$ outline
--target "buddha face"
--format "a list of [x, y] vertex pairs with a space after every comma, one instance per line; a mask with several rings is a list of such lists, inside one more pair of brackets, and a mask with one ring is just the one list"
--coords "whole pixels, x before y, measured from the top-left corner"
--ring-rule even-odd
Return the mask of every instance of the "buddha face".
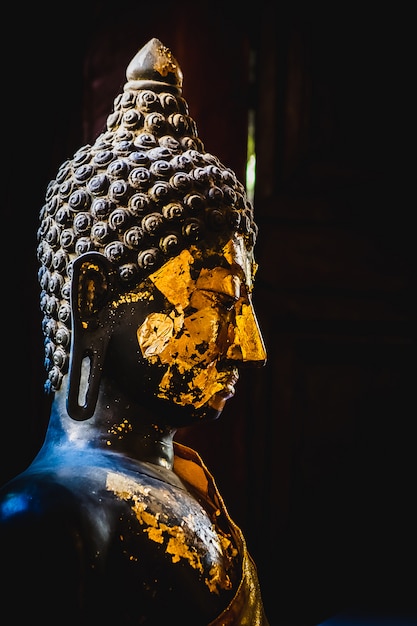
[[243, 363], [263, 365], [267, 356], [251, 301], [251, 295], [255, 266], [252, 255], [246, 250], [242, 236], [235, 235], [220, 252], [203, 255], [198, 248], [184, 250], [151, 275], [147, 281], [147, 291], [140, 288], [122, 297], [130, 303], [144, 301], [165, 304], [149, 307], [145, 316], [135, 327], [136, 352], [140, 355], [140, 361], [151, 374], [144, 377], [149, 381], [150, 390], [158, 399], [187, 413], [201, 416], [208, 412], [218, 415], [226, 402], [234, 393], [234, 387], [238, 379], [238, 366]]

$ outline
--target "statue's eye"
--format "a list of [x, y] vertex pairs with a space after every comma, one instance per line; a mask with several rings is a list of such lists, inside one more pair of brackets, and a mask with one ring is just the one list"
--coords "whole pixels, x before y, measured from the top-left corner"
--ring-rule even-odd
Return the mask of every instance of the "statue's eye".
[[230, 295], [222, 292], [203, 289], [197, 289], [192, 293], [190, 300], [191, 309], [198, 310], [209, 307], [216, 309], [220, 312], [223, 311], [229, 311], [233, 309], [238, 299]]
[[213, 291], [213, 292], [208, 291], [207, 293], [209, 294], [214, 306], [219, 306], [228, 311], [232, 310], [237, 300], [236, 298], [230, 295], [226, 294], [222, 292]]

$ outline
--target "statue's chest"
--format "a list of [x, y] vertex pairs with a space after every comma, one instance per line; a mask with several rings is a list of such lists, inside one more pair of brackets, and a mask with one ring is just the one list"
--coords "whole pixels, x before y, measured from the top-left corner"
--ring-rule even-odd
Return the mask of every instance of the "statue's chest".
[[236, 554], [231, 535], [219, 528], [216, 523], [216, 515], [212, 521], [208, 514], [195, 498], [186, 491], [157, 481], [138, 481], [125, 475], [109, 472], [106, 479], [106, 491], [118, 501], [120, 513], [117, 520], [118, 532], [114, 535], [120, 552], [131, 565], [137, 561], [139, 567], [149, 558], [148, 569], [163, 561], [170, 571], [184, 572], [188, 571], [202, 579], [210, 591], [216, 593], [230, 588]]

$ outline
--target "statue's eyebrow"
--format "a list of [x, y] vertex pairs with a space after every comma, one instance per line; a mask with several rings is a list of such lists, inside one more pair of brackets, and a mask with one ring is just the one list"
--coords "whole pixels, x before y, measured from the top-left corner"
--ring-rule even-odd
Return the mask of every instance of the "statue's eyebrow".
[[221, 267], [216, 267], [212, 269], [203, 269], [200, 274], [196, 282], [196, 288], [202, 290], [214, 292], [238, 299], [240, 296], [242, 282], [240, 276], [236, 273]]

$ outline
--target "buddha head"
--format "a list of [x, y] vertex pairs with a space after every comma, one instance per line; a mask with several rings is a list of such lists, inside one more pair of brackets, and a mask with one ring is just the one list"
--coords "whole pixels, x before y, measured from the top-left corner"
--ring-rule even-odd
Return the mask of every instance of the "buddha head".
[[[127, 81], [107, 119], [106, 129], [92, 145], [85, 145], [60, 166], [55, 178], [48, 184], [38, 232], [39, 277], [45, 341], [46, 391], [59, 391], [65, 377], [70, 377], [69, 413], [75, 420], [91, 417], [102, 371], [110, 372], [135, 397], [148, 393], [152, 399], [201, 416], [210, 411], [219, 415], [237, 380], [240, 363], [264, 364], [266, 355], [250, 297], [257, 266], [253, 254], [257, 231], [250, 201], [233, 171], [223, 165], [217, 157], [205, 151], [182, 94], [182, 73], [173, 55], [158, 39], [152, 39], [137, 53], [126, 70]], [[83, 385], [87, 388], [83, 397], [78, 388]]]

